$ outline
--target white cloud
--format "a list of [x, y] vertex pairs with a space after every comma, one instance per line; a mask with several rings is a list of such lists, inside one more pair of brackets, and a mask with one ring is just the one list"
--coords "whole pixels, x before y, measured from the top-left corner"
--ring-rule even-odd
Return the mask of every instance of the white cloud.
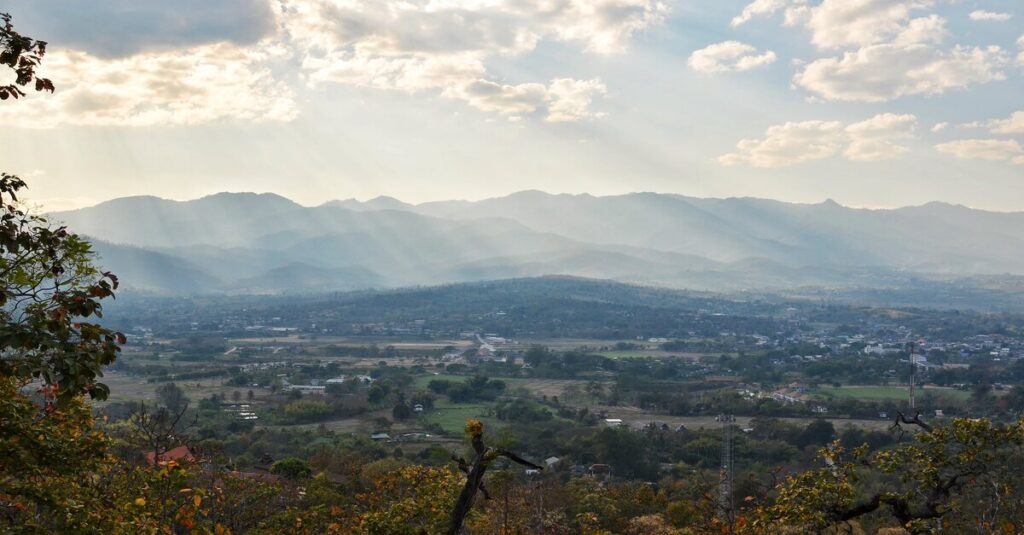
[[759, 16], [770, 16], [793, 3], [789, 0], [755, 0], [744, 8], [741, 14], [732, 19], [731, 24], [733, 27], [737, 27]]
[[822, 50], [842, 50], [842, 55], [820, 58], [803, 64], [793, 80], [795, 86], [805, 89], [826, 100], [881, 102], [909, 95], [934, 95], [1006, 78], [1003, 69], [1010, 61], [1009, 53], [998, 47], [940, 46], [950, 34], [946, 19], [928, 11], [936, 7], [937, 0], [758, 0], [747, 5], [743, 12], [732, 21], [735, 26], [756, 17], [784, 12], [784, 26], [805, 28], [809, 31], [812, 44]]
[[976, 21], [995, 21], [999, 22], [1011, 20], [1013, 14], [981, 10], [974, 10], [969, 15], [969, 19]]
[[171, 52], [144, 53], [113, 60], [104, 60], [84, 52], [54, 50], [47, 54], [45, 62], [46, 74], [52, 78], [58, 90], [53, 94], [27, 99], [16, 106], [0, 106], [0, 121], [22, 127], [44, 128], [67, 125], [112, 126], [190, 125], [227, 120], [260, 121], [289, 121], [297, 114], [292, 91], [274, 79], [269, 69], [263, 65], [267, 54], [226, 43], [220, 43]]
[[666, 4], [659, 0], [424, 0], [412, 1], [355, 0], [344, 2], [329, 0], [285, 0], [281, 16], [291, 40], [298, 47], [304, 73], [311, 84], [335, 83], [409, 92], [437, 91], [446, 98], [459, 99], [480, 110], [517, 118], [525, 114], [539, 114], [551, 122], [574, 121], [600, 115], [589, 110], [593, 98], [606, 92], [600, 81], [559, 78], [550, 81], [510, 84], [497, 81], [485, 66], [490, 58], [517, 56], [533, 50], [544, 39], [579, 44], [584, 50], [601, 55], [623, 52], [633, 35], [661, 21], [667, 12]]
[[[413, 93], [426, 92], [462, 101], [475, 108], [515, 120], [531, 115], [553, 122], [576, 121], [602, 115], [591, 109], [594, 99], [607, 92], [601, 80], [558, 77], [546, 80], [505, 81], [487, 68], [491, 59], [517, 56], [532, 51], [543, 40], [566, 42], [592, 54], [612, 54], [624, 51], [635, 34], [663, 20], [668, 10], [663, 0], [234, 0], [218, 14], [233, 12], [234, 6], [255, 3], [273, 6], [271, 29], [239, 33], [227, 22], [204, 30], [203, 38], [172, 45], [181, 32], [167, 31], [127, 47], [103, 47], [89, 40], [89, 48], [75, 50], [51, 48], [44, 65], [45, 74], [54, 79], [58, 92], [0, 109], [0, 119], [9, 125], [40, 127], [63, 125], [117, 125], [130, 126], [187, 125], [223, 121], [289, 121], [298, 114], [291, 78], [282, 78], [288, 63], [299, 64], [299, 79], [309, 85], [342, 84]], [[117, 13], [133, 13], [130, 0], [118, 0]], [[260, 13], [237, 13], [245, 21]]]
[[591, 100], [596, 96], [605, 94], [607, 88], [598, 80], [583, 81], [564, 78], [553, 80], [548, 88], [548, 93], [552, 98], [548, 106], [548, 112], [546, 120], [550, 122], [567, 122], [575, 121], [596, 115], [589, 111]]
[[791, 122], [770, 127], [762, 139], [743, 139], [737, 145], [737, 151], [718, 157], [719, 164], [728, 165], [748, 164], [760, 168], [775, 168], [832, 157], [840, 153], [847, 159], [855, 161], [877, 161], [895, 158], [909, 151], [906, 147], [899, 145], [895, 141], [912, 138], [917, 121], [915, 115], [878, 114], [866, 120], [845, 126], [839, 121], [817, 121]]
[[938, 133], [944, 131], [951, 125], [947, 122], [939, 122], [934, 125], [931, 129], [931, 133]]
[[793, 78], [794, 84], [828, 100], [881, 102], [909, 95], [934, 95], [1006, 78], [1001, 69], [1008, 63], [1008, 56], [1000, 47], [992, 46], [986, 48], [957, 46], [947, 51], [923, 44], [879, 44], [865, 47], [846, 53], [841, 57], [819, 59], [809, 64]]
[[1004, 161], [1019, 164], [1024, 164], [1024, 148], [1015, 140], [979, 139], [963, 139], [940, 144], [935, 147], [940, 152], [951, 155], [960, 159], [996, 161]]
[[907, 114], [901, 115], [889, 113], [877, 115], [867, 120], [852, 124], [845, 129], [850, 139], [850, 143], [843, 153], [846, 158], [856, 161], [878, 161], [892, 159], [909, 152], [909, 148], [895, 143], [897, 141], [912, 138], [917, 122], [916, 116]]
[[813, 44], [821, 48], [839, 48], [849, 46], [864, 46], [896, 40], [900, 42], [937, 42], [945, 34], [944, 19], [934, 16], [914, 18], [915, 13], [934, 6], [934, 0], [824, 0], [813, 6], [806, 0], [756, 0], [746, 6], [740, 15], [732, 20], [732, 26], [738, 26], [758, 16], [770, 16], [782, 10], [785, 14], [785, 25], [793, 27], [804, 27], [811, 31]]
[[450, 95], [465, 101], [470, 105], [483, 111], [496, 113], [507, 116], [510, 121], [520, 121], [523, 115], [535, 113], [539, 110], [546, 110], [545, 120], [552, 122], [569, 122], [581, 120], [595, 115], [589, 108], [593, 98], [606, 92], [605, 86], [598, 80], [583, 81], [563, 78], [554, 80], [548, 85], [532, 83], [513, 85], [505, 85], [481, 79], [460, 86], [452, 91]]
[[763, 139], [744, 139], [737, 143], [737, 152], [723, 155], [717, 159], [722, 165], [735, 165], [745, 163], [754, 167], [765, 168], [781, 167], [808, 161], [823, 159], [833, 156], [838, 153], [842, 145], [844, 135], [842, 123], [834, 121], [806, 121], [804, 122], [791, 122], [770, 127]]
[[1024, 35], [1022, 35], [1017, 41], [1018, 48], [1021, 50], [1017, 57], [1017, 63], [1024, 66]]
[[1001, 134], [1019, 134], [1024, 133], [1024, 110], [1012, 113], [1008, 118], [1002, 119], [994, 119], [986, 121], [976, 121], [959, 125], [964, 128], [988, 128], [992, 133]]
[[744, 71], [772, 64], [776, 59], [775, 52], [767, 51], [761, 53], [753, 46], [736, 41], [727, 41], [721, 43], [713, 44], [692, 53], [687, 63], [691, 69], [700, 73], [709, 74]]

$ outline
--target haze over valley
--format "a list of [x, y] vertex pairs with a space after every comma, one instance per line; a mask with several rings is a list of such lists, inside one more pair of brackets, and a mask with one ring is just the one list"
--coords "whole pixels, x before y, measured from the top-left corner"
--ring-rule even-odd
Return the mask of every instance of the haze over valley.
[[552, 275], [567, 275], [686, 289], [730, 292], [742, 290], [788, 291], [800, 288], [871, 289], [906, 286], [925, 281], [955, 281], [995, 275], [1011, 281], [1024, 274], [1024, 213], [998, 213], [941, 203], [886, 210], [853, 209], [834, 203], [798, 204], [751, 198], [712, 199], [649, 193], [602, 197], [526, 191], [476, 202], [456, 201], [409, 204], [384, 196], [367, 201], [343, 200], [307, 208], [275, 194], [224, 193], [182, 202], [150, 197], [128, 197], [77, 210], [50, 214], [51, 218], [93, 238], [102, 265], [122, 275], [129, 288], [156, 295], [219, 292], [283, 292], [366, 289]]

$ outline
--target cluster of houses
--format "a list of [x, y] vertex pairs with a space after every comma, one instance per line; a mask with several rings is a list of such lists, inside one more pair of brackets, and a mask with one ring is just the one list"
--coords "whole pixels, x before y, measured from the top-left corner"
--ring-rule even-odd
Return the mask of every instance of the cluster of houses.
[[351, 381], [355, 381], [363, 385], [368, 385], [374, 382], [374, 378], [368, 375], [356, 375], [351, 377], [343, 375], [323, 381], [321, 385], [321, 380], [315, 379], [311, 379], [310, 384], [300, 385], [289, 384], [286, 376], [282, 374], [283, 389], [287, 391], [295, 391], [324, 394], [328, 385], [339, 385]]

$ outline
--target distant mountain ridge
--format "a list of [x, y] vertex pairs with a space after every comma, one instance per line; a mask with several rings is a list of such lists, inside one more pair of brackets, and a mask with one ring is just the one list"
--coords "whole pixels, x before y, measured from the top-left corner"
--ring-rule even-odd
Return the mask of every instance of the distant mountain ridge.
[[668, 194], [642, 193], [602, 197], [526, 191], [481, 201], [442, 201], [413, 205], [386, 196], [363, 202], [349, 199], [307, 208], [276, 194], [222, 193], [190, 201], [174, 201], [151, 197], [125, 197], [78, 210], [50, 214], [51, 218], [97, 240], [102, 264], [131, 277], [122, 277], [128, 286], [159, 293], [195, 293], [225, 291], [306, 291], [384, 287], [551, 275], [583, 276], [682, 288], [720, 290], [895, 284], [911, 275], [954, 277], [1007, 274], [1024, 276], [1024, 213], [996, 213], [941, 203], [887, 210], [851, 209], [830, 201], [817, 204], [797, 204], [753, 198], [710, 199]]

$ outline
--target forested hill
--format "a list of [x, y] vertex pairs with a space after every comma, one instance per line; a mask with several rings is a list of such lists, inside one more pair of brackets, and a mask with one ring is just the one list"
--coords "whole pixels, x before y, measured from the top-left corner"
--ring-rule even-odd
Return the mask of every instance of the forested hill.
[[[465, 331], [493, 333], [508, 337], [626, 339], [654, 337], [684, 338], [692, 335], [717, 336], [723, 332], [765, 334], [787, 329], [787, 323], [795, 318], [836, 324], [872, 316], [880, 323], [890, 323], [889, 309], [840, 304], [824, 299], [786, 299], [770, 295], [724, 296], [569, 277], [541, 277], [392, 290], [281, 296], [242, 295], [145, 298], [128, 296], [108, 305], [107, 321], [129, 331], [139, 326], [172, 332], [188, 331], [233, 332], [242, 335], [253, 326], [296, 330], [305, 334], [382, 335], [458, 337]], [[1017, 322], [1020, 314], [949, 313], [945, 311], [905, 308], [900, 313], [905, 323], [915, 325], [951, 316], [983, 327], [979, 332], [999, 332], [1006, 321]]]

